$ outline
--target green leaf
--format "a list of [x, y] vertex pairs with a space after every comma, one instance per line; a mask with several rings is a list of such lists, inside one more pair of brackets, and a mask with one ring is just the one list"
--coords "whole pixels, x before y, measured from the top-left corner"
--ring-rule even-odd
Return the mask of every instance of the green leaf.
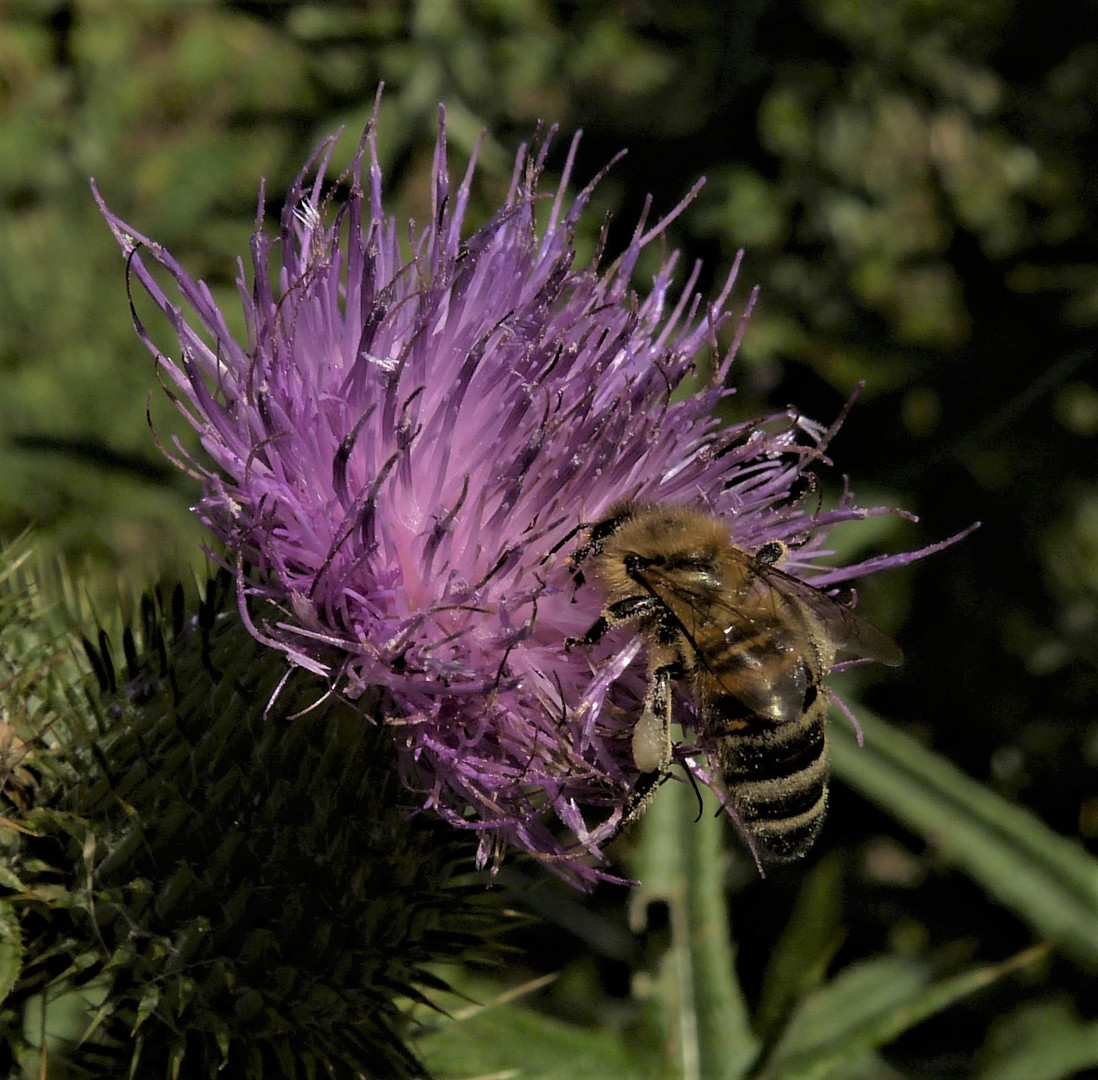
[[842, 940], [842, 884], [843, 862], [841, 856], [833, 855], [822, 860], [812, 869], [800, 888], [794, 910], [767, 964], [755, 1026], [764, 1042], [775, 1041], [797, 1004], [825, 980], [828, 966]]
[[[23, 892], [26, 891], [26, 887], [15, 872], [8, 866], [0, 865], [0, 886], [15, 891]], [[14, 830], [18, 829], [18, 826], [12, 822], [0, 819], [0, 828], [10, 827]]]
[[24, 951], [19, 920], [13, 907], [8, 901], [0, 901], [0, 1004], [6, 999], [21, 972], [24, 955]]
[[872, 1052], [956, 1001], [987, 986], [1021, 966], [1047, 955], [1043, 946], [1024, 951], [999, 964], [983, 966], [931, 984], [931, 966], [925, 962], [898, 957], [881, 957], [848, 967], [826, 986], [808, 999], [787, 1032], [775, 1056], [760, 1076], [766, 1080], [819, 1080], [848, 1076]]
[[132, 1038], [141, 1026], [155, 1010], [161, 1001], [161, 992], [159, 986], [154, 984], [145, 987], [142, 991], [136, 1012], [133, 1027], [130, 1033]]
[[716, 816], [708, 797], [700, 818], [696, 822], [696, 795], [687, 784], [667, 783], [644, 817], [642, 836], [631, 866], [643, 883], [633, 892], [630, 914], [636, 928], [643, 926], [650, 903], [666, 903], [670, 922], [670, 943], [660, 961], [650, 1000], [652, 1023], [665, 1049], [666, 1064], [672, 1075], [703, 1080], [729, 1080], [743, 1076], [758, 1050], [744, 996], [737, 980], [735, 949], [730, 935], [725, 878], [728, 856], [722, 845], [728, 830], [722, 816]]
[[865, 747], [859, 747], [847, 724], [835, 723], [830, 730], [835, 774], [908, 827], [930, 839], [938, 851], [1049, 940], [1090, 965], [1098, 962], [1098, 862], [1075, 844], [1051, 830], [1029, 812], [1002, 799], [946, 761], [859, 707], [857, 716], [865, 734]]
[[635, 1053], [624, 1033], [601, 1028], [587, 1028], [553, 1019], [512, 1001], [516, 995], [537, 988], [530, 984], [482, 1005], [466, 1009], [438, 1022], [416, 1041], [415, 1048], [432, 1076], [512, 1076], [532, 1080], [572, 1080], [576, 1077], [597, 1077], [601, 1080], [660, 1080], [671, 1075], [661, 1069], [658, 1062]]
[[[848, 966], [825, 986], [805, 1000], [771, 1059], [756, 1075], [771, 1080], [799, 1076], [816, 1061], [824, 1062], [839, 1057], [849, 1061], [855, 1057], [854, 1041], [879, 1018], [923, 993], [931, 977], [929, 966], [918, 960], [888, 955]], [[857, 1053], [865, 1053], [860, 1038]]]
[[989, 1062], [975, 1074], [975, 1080], [1064, 1080], [1081, 1075], [1085, 1069], [1098, 1069], [1098, 1021], [1082, 1022], [1065, 1001], [1042, 1001], [1030, 1004], [1004, 1017], [995, 1026], [984, 1050]]

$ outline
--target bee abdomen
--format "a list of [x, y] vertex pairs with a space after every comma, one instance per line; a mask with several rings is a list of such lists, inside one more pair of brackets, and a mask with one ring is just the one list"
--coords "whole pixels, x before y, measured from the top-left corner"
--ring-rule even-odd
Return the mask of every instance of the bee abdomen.
[[824, 719], [815, 708], [794, 721], [776, 725], [757, 722], [744, 727], [742, 720], [736, 726], [712, 724], [710, 730], [726, 740], [729, 752], [722, 756], [722, 766], [729, 783], [775, 780], [809, 770], [826, 754]]
[[796, 721], [775, 726], [754, 725], [742, 731], [729, 731], [721, 736], [719, 755], [723, 780], [736, 814], [765, 857], [774, 862], [797, 858], [809, 848], [820, 831], [826, 810], [829, 758], [824, 729], [826, 710], [820, 703]]

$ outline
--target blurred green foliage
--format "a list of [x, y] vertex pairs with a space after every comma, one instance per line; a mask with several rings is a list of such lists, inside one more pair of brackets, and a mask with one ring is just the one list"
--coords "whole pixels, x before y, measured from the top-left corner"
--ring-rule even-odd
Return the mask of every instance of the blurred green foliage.
[[[345, 161], [385, 79], [380, 138], [393, 214], [423, 218], [438, 102], [445, 102], [454, 157], [463, 157], [486, 128], [476, 214], [488, 213], [508, 181], [513, 151], [541, 119], [584, 130], [575, 180], [582, 185], [624, 146], [630, 151], [600, 186], [589, 221], [591, 240], [611, 209], [610, 254], [630, 232], [648, 194], [666, 212], [702, 173], [709, 183], [670, 234], [713, 289], [743, 245], [740, 296], [762, 286], [737, 367], [738, 415], [792, 402], [809, 415], [830, 420], [859, 381], [867, 386], [831, 451], [864, 501], [901, 504], [924, 519], [852, 541], [894, 551], [983, 520], [983, 530], [943, 556], [865, 586], [864, 607], [901, 640], [909, 661], [899, 678], [860, 690], [882, 714], [1080, 849], [1098, 850], [1098, 387], [1094, 344], [1098, 310], [1098, 19], [1093, 6], [990, 0], [964, 5], [918, 0], [883, 5], [836, 0], [556, 4], [534, 0], [374, 0], [370, 3], [8, 1], [0, 20], [0, 537], [33, 526], [39, 545], [85, 571], [93, 595], [195, 560], [203, 536], [185, 509], [195, 490], [163, 463], [145, 424], [147, 395], [160, 439], [187, 438], [155, 385], [153, 364], [132, 333], [121, 259], [87, 192], [93, 174], [112, 208], [164, 243], [233, 312], [235, 261], [255, 224], [258, 177], [267, 176], [268, 213], [317, 141], [343, 124]], [[925, 822], [838, 785], [815, 874], [830, 870], [831, 946], [817, 945], [819, 983], [854, 964], [908, 964], [894, 979], [916, 998], [960, 972], [957, 949], [979, 966], [1001, 962], [1049, 932], [981, 879]], [[1093, 963], [1057, 950], [893, 1042], [885, 1053], [826, 1076], [1070, 1076], [1085, 1058], [1044, 1052], [1093, 1042]], [[572, 899], [541, 882], [528, 900], [553, 926], [527, 939], [530, 974], [562, 973], [534, 997], [533, 1025], [588, 1024], [604, 1041], [646, 984], [646, 950], [665, 940], [650, 924], [638, 938], [623, 922], [621, 888], [598, 893], [581, 917]], [[789, 986], [763, 974], [801, 893], [825, 887], [803, 870], [760, 883], [736, 861], [725, 868], [742, 989], [759, 1032], [787, 1013]], [[769, 1059], [795, 1061], [795, 1037]]]

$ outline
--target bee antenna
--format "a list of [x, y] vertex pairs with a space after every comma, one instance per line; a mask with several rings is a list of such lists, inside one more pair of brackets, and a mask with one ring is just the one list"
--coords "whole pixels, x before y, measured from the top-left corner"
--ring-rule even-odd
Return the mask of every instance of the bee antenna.
[[572, 529], [556, 544], [551, 548], [540, 561], [538, 565], [543, 565], [547, 562], [562, 548], [580, 532], [591, 527], [591, 523], [582, 521]]
[[697, 800], [698, 811], [693, 823], [697, 824], [702, 818], [704, 811], [704, 805], [702, 796], [696, 780], [691, 770], [688, 767], [685, 771], [690, 782]]

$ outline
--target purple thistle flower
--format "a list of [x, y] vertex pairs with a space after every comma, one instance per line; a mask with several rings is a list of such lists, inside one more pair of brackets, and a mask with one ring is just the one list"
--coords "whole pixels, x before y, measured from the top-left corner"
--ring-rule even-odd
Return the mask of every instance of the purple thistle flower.
[[[403, 780], [420, 802], [460, 827], [481, 830], [480, 862], [495, 865], [508, 845], [531, 853], [577, 881], [603, 876], [580, 856], [600, 857], [635, 775], [629, 742], [635, 711], [617, 705], [643, 697], [642, 642], [624, 631], [596, 649], [565, 651], [565, 639], [583, 634], [602, 606], [595, 589], [575, 587], [566, 559], [577, 529], [625, 498], [698, 505], [726, 520], [736, 543], [748, 549], [776, 539], [792, 543], [786, 569], [824, 587], [916, 558], [934, 547], [842, 568], [818, 569], [831, 525], [894, 510], [856, 507], [848, 492], [826, 512], [803, 494], [805, 471], [820, 461], [834, 432], [792, 411], [730, 428], [715, 418], [739, 335], [722, 358], [717, 343], [736, 269], [711, 306], [694, 294], [698, 268], [675, 290], [676, 255], [665, 260], [643, 300], [629, 284], [642, 249], [659, 239], [697, 190], [653, 226], [641, 219], [625, 252], [608, 268], [575, 265], [574, 234], [593, 184], [569, 203], [565, 195], [577, 143], [573, 140], [560, 185], [548, 199], [539, 190], [553, 131], [537, 147], [519, 150], [507, 201], [486, 225], [462, 236], [476, 156], [458, 186], [451, 186], [443, 115], [436, 148], [431, 223], [409, 227], [410, 256], [403, 255], [396, 220], [385, 215], [373, 120], [346, 177], [350, 192], [341, 201], [322, 187], [335, 139], [326, 140], [289, 190], [274, 251], [260, 217], [252, 242], [251, 286], [241, 261], [238, 282], [248, 329], [246, 344], [234, 340], [206, 285], [192, 279], [163, 247], [136, 232], [99, 203], [138, 280], [179, 336], [179, 358], [163, 354], [135, 315], [138, 332], [167, 375], [170, 394], [198, 434], [211, 466], [179, 453], [178, 463], [203, 481], [196, 512], [224, 545], [238, 578], [241, 612], [255, 636], [392, 724]], [[713, 356], [713, 378], [701, 392], [677, 401], [675, 393], [703, 353]], [[174, 278], [183, 306], [173, 303], [149, 270], [150, 260]], [[538, 202], [550, 202], [544, 226], [534, 221]]]

